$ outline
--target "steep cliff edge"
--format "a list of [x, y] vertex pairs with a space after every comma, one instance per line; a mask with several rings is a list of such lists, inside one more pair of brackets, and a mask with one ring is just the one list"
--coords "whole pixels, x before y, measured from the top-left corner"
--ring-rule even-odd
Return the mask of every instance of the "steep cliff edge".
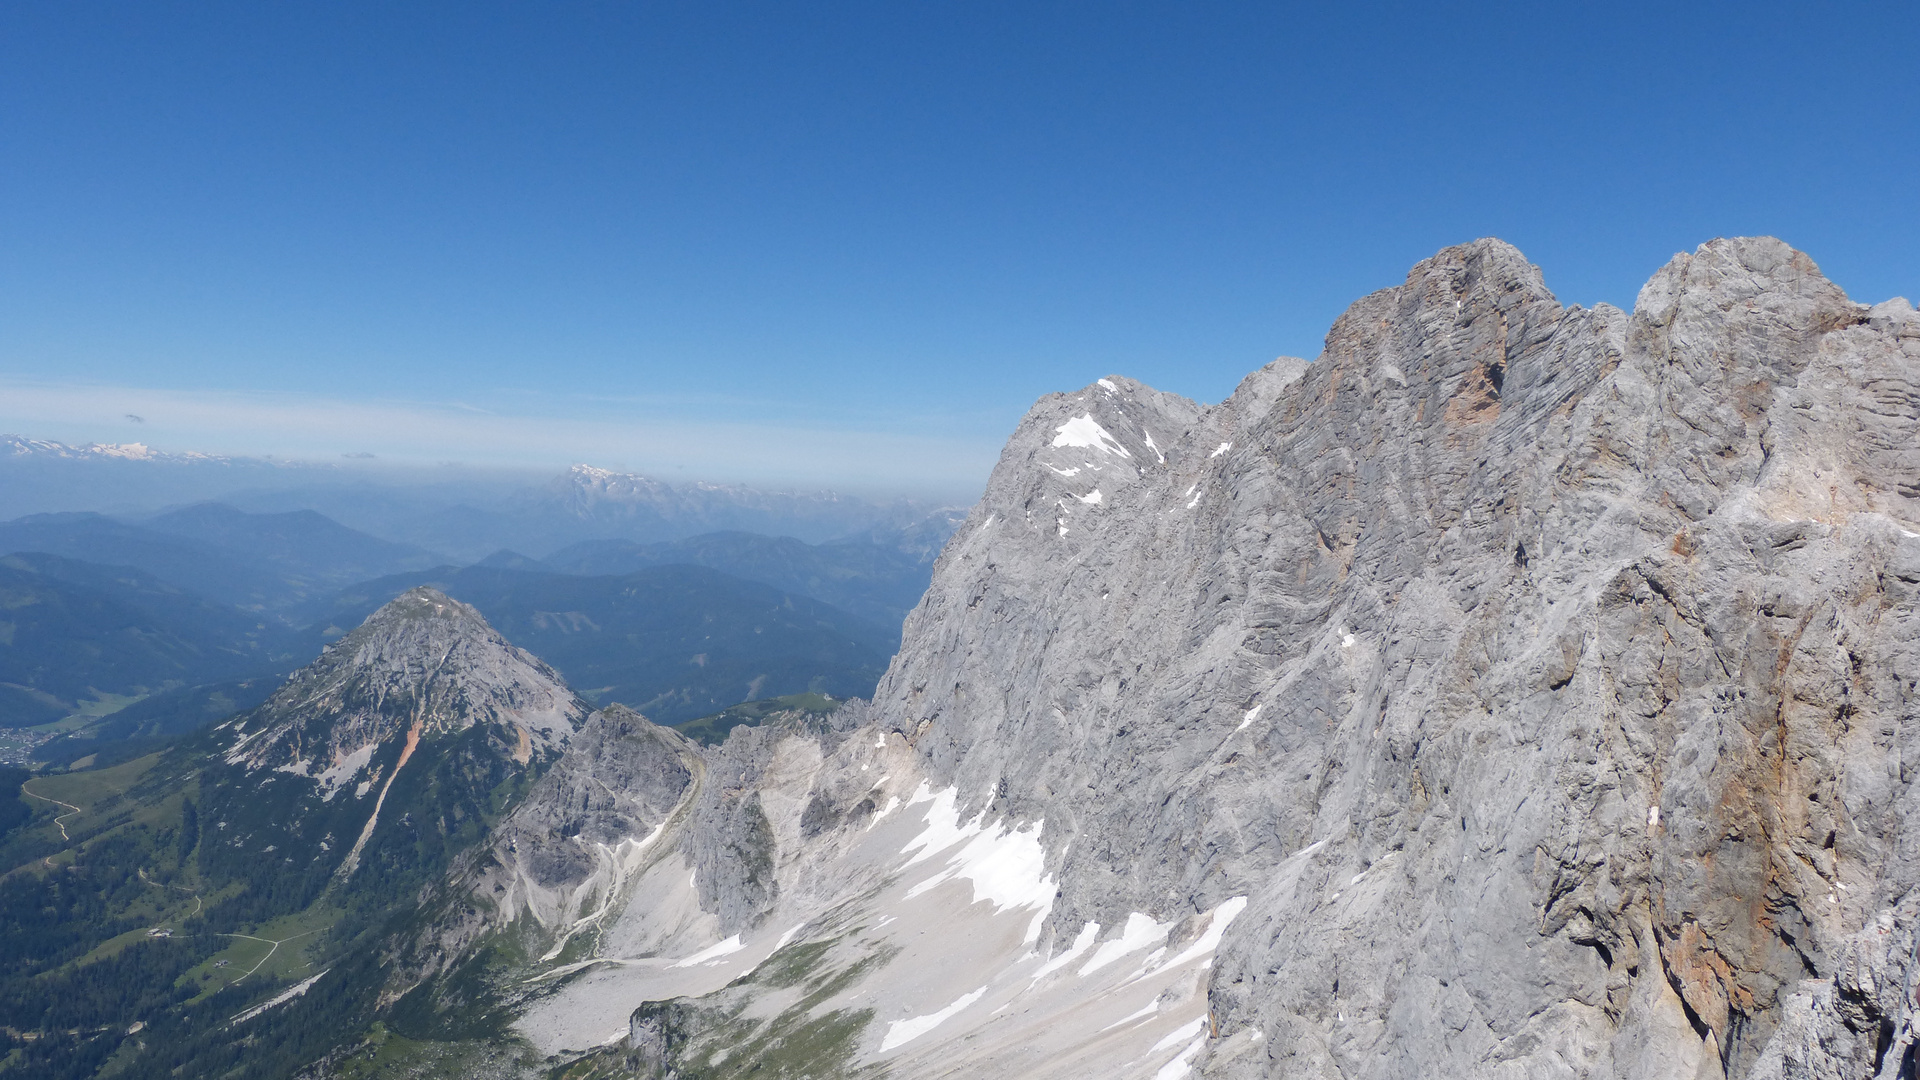
[[[1696, 1059], [1699, 1075], [1822, 1071], [1820, 1054], [1864, 1071], [1908, 1039], [1913, 878], [1906, 813], [1920, 662], [1913, 615], [1920, 523], [1920, 323], [1906, 304], [1854, 305], [1800, 253], [1765, 239], [1716, 241], [1665, 266], [1642, 291], [1634, 314], [1561, 308], [1517, 251], [1492, 240], [1445, 251], [1340, 318], [1317, 364], [1259, 372], [1222, 406], [1201, 413], [1116, 380], [1039, 404], [1015, 436], [981, 504], [947, 554], [874, 706], [960, 792], [1005, 791], [995, 812], [1042, 821], [1063, 888], [1049, 920], [1056, 935], [1141, 910], [1162, 919], [1245, 893], [1252, 903], [1227, 934], [1208, 993], [1223, 1038], [1257, 1027], [1256, 1050], [1208, 1067], [1222, 1075], [1401, 1075], [1423, 1068], [1459, 1074], [1674, 1075], [1674, 1061]], [[1152, 434], [1167, 461], [1138, 452]]]
[[[582, 958], [595, 969], [523, 1016], [522, 1030], [545, 1049], [588, 1047], [636, 1004], [618, 1068], [734, 1076], [754, 1054], [768, 1074], [921, 1076], [1502, 1077], [1912, 1076], [1920, 829], [1907, 760], [1920, 757], [1920, 320], [1905, 301], [1859, 306], [1778, 240], [1736, 238], [1675, 258], [1643, 288], [1634, 310], [1563, 308], [1518, 251], [1491, 239], [1443, 251], [1339, 318], [1317, 362], [1276, 361], [1210, 408], [1116, 377], [1038, 402], [1010, 441], [982, 500], [948, 546], [871, 707], [823, 731], [736, 732], [678, 835], [684, 862], [619, 914], [635, 947]], [[691, 898], [714, 923], [667, 946], [640, 930]], [[799, 1044], [817, 1047], [812, 1073], [779, 1057]]]

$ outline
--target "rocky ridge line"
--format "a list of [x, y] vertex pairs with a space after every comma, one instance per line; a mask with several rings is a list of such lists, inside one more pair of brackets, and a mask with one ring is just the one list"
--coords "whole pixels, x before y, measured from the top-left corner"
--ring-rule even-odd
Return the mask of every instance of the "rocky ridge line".
[[[1905, 301], [1855, 305], [1801, 253], [1768, 239], [1716, 240], [1660, 269], [1630, 312], [1562, 306], [1518, 251], [1492, 239], [1445, 250], [1341, 316], [1317, 361], [1276, 360], [1211, 408], [1116, 377], [1039, 401], [1010, 440], [983, 499], [947, 547], [875, 700], [820, 729], [745, 730], [702, 758], [708, 779], [662, 842], [679, 856], [632, 884], [590, 973], [522, 1017], [523, 1033], [579, 1048], [570, 1012], [675, 998], [634, 1012], [629, 1046], [722, 1074], [734, 1045], [769, 1055], [803, 1037], [893, 1076], [1199, 1075], [1209, 1077], [1897, 1077], [1914, 1059], [1920, 827], [1908, 760], [1920, 760], [1920, 319]], [[789, 942], [817, 967], [808, 997], [792, 987]], [[1159, 979], [1148, 1009], [1118, 1004], [1141, 979]], [[619, 828], [657, 827], [658, 807]]]

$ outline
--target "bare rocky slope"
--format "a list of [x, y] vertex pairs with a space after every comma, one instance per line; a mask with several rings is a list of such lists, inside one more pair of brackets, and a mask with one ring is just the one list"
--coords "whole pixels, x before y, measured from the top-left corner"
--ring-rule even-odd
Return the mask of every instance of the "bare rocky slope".
[[275, 877], [298, 881], [279, 890], [311, 899], [327, 883], [390, 892], [488, 833], [488, 819], [513, 802], [562, 751], [588, 710], [550, 667], [506, 641], [473, 609], [424, 586], [397, 597], [294, 676], [261, 706], [211, 729], [202, 790], [222, 836], [203, 853], [204, 865], [236, 877], [255, 878], [257, 891], [270, 894]]
[[816, 727], [744, 729], [706, 755], [664, 738], [609, 758], [578, 740], [468, 871], [475, 920], [445, 941], [521, 940], [517, 1030], [573, 1076], [1811, 1077], [1915, 1075], [1920, 822], [1908, 759], [1920, 755], [1920, 320], [1905, 301], [1855, 305], [1802, 254], [1773, 239], [1732, 239], [1676, 257], [1643, 288], [1633, 312], [1561, 306], [1519, 251], [1492, 239], [1445, 250], [1340, 317], [1318, 361], [1276, 360], [1211, 408], [1116, 377], [1038, 402], [1011, 439], [980, 503], [948, 546], [876, 698]]

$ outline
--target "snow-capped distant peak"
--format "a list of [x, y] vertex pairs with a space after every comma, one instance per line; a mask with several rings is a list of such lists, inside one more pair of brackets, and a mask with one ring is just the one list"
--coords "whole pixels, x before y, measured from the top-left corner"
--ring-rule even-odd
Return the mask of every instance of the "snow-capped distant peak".
[[0, 435], [0, 454], [16, 457], [32, 457], [77, 460], [113, 460], [182, 463], [226, 463], [228, 458], [196, 452], [170, 453], [159, 452], [142, 443], [92, 443], [77, 445], [48, 440], [32, 439], [16, 435]]

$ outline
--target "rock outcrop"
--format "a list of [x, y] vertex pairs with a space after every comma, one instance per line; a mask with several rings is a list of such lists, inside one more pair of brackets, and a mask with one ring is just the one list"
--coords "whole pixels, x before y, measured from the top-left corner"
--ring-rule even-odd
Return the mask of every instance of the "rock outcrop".
[[[633, 946], [584, 957], [598, 968], [522, 1020], [544, 1049], [591, 1046], [611, 1018], [589, 1009], [676, 998], [674, 1040], [640, 1039], [653, 1067], [728, 1076], [753, 1045], [777, 1075], [782, 1045], [834, 1047], [799, 1076], [874, 1068], [889, 1076], [1530, 1077], [1913, 1076], [1920, 826], [1909, 759], [1920, 758], [1920, 323], [1906, 301], [1859, 306], [1780, 241], [1736, 238], [1678, 256], [1643, 288], [1634, 312], [1561, 306], [1520, 252], [1490, 239], [1444, 251], [1340, 317], [1317, 361], [1276, 360], [1210, 408], [1116, 377], [1038, 402], [1011, 439], [982, 500], [946, 549], [872, 705], [824, 730], [736, 731], [672, 839], [683, 858], [615, 915]], [[681, 936], [643, 932], [660, 912]]]
[[505, 754], [524, 764], [536, 754], [555, 755], [585, 714], [578, 699], [549, 666], [506, 641], [472, 608], [423, 585], [392, 600], [299, 673], [258, 710], [230, 725], [237, 736], [227, 753], [229, 763], [256, 769], [265, 767], [315, 780], [328, 797], [338, 788], [360, 780], [373, 751], [395, 742], [464, 731], [478, 724], [495, 726]]
[[266, 871], [244, 866], [250, 852], [280, 853], [265, 865], [284, 862], [304, 880], [324, 865], [338, 884], [353, 880], [372, 844], [386, 844], [389, 862], [373, 889], [409, 882], [484, 836], [491, 822], [557, 756], [588, 710], [550, 667], [507, 642], [473, 609], [423, 586], [389, 602], [292, 678], [263, 705], [215, 728], [207, 796], [229, 834], [216, 851], [251, 877]]

